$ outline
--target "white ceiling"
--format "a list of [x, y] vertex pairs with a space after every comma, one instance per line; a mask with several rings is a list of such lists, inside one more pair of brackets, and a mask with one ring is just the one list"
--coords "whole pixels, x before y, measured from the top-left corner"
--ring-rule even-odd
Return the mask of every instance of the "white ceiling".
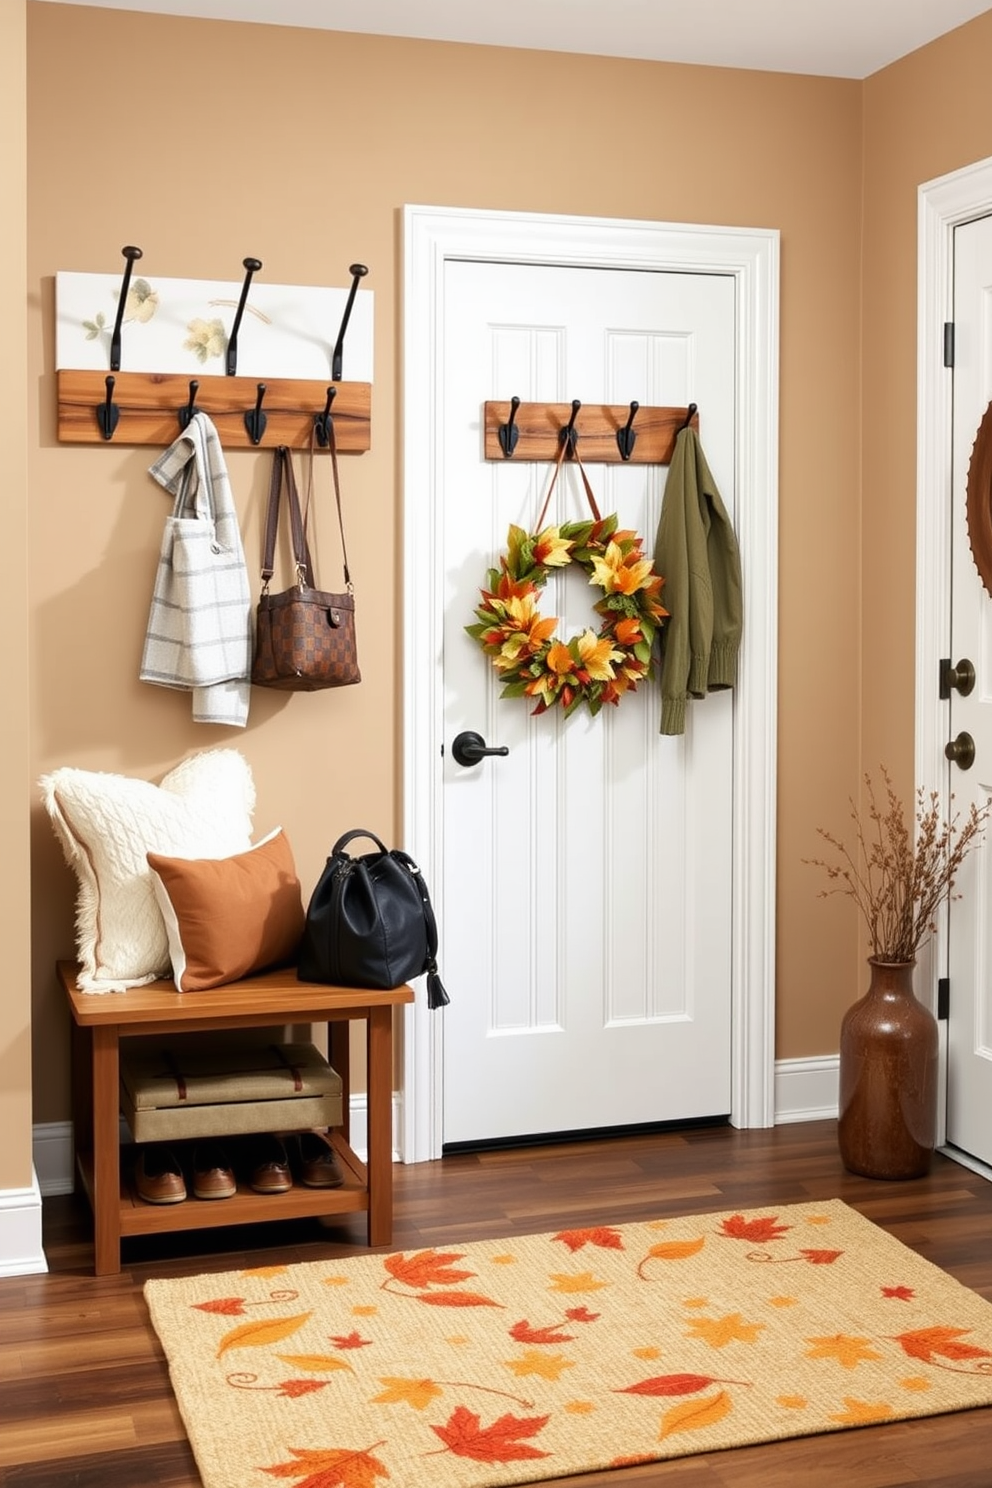
[[989, 0], [59, 0], [117, 9], [420, 38], [861, 79], [989, 9]]

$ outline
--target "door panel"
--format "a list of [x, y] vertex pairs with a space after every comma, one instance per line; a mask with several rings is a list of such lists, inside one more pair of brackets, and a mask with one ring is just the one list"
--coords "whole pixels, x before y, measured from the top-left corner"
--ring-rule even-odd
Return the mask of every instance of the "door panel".
[[[661, 737], [658, 684], [650, 682], [598, 716], [531, 715], [524, 699], [502, 700], [490, 661], [466, 634], [488, 568], [496, 565], [511, 522], [533, 530], [549, 479], [549, 466], [482, 460], [481, 406], [487, 398], [683, 405], [698, 402], [704, 448], [731, 514], [735, 497], [735, 285], [729, 276], [448, 261], [445, 268], [443, 488], [444, 728], [443, 844], [446, 982], [459, 990], [444, 1014], [444, 1142], [453, 1143], [722, 1114], [730, 1109], [733, 698], [724, 692], [693, 703], [685, 737]], [[652, 550], [666, 470], [613, 464], [588, 468], [601, 511], [616, 511]], [[569, 572], [548, 582], [540, 611], [559, 617], [558, 635], [570, 635], [595, 621], [585, 576]], [[451, 758], [451, 740], [465, 728], [510, 751], [466, 769]], [[587, 510], [575, 471], [560, 479], [548, 520], [575, 520]]]

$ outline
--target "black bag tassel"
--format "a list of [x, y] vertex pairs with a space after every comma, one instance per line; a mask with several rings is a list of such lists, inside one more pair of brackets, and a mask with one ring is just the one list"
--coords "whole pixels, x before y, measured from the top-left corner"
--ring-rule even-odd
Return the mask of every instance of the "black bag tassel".
[[450, 1000], [438, 973], [436, 961], [432, 958], [428, 964], [427, 969], [428, 974], [426, 984], [428, 1004], [428, 1008], [433, 1010], [449, 1004]]

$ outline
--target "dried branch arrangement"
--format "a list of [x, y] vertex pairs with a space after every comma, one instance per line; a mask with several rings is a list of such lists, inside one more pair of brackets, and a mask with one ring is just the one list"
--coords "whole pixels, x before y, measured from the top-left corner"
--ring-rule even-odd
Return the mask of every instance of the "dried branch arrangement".
[[977, 845], [992, 810], [992, 801], [979, 808], [973, 802], [963, 820], [956, 814], [946, 821], [942, 816], [937, 792], [917, 791], [915, 817], [915, 839], [885, 767], [881, 767], [884, 803], [869, 774], [864, 775], [867, 803], [864, 814], [851, 802], [851, 817], [856, 832], [853, 849], [824, 828], [817, 829], [819, 835], [835, 852], [839, 861], [830, 862], [816, 858], [802, 860], [825, 871], [832, 886], [821, 891], [821, 897], [840, 893], [854, 900], [866, 924], [874, 959], [889, 962], [914, 962], [920, 947], [936, 929], [936, 915], [942, 903], [952, 898], [956, 877], [967, 854]]

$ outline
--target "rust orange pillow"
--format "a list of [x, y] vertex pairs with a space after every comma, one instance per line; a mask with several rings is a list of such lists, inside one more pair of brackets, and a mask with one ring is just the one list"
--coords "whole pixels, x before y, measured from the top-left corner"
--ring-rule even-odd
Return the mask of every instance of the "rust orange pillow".
[[248, 850], [221, 858], [190, 859], [147, 853], [155, 895], [165, 923], [174, 981], [181, 992], [198, 991], [227, 983], [268, 967], [294, 959], [304, 929], [305, 915], [291, 847], [281, 827]]

